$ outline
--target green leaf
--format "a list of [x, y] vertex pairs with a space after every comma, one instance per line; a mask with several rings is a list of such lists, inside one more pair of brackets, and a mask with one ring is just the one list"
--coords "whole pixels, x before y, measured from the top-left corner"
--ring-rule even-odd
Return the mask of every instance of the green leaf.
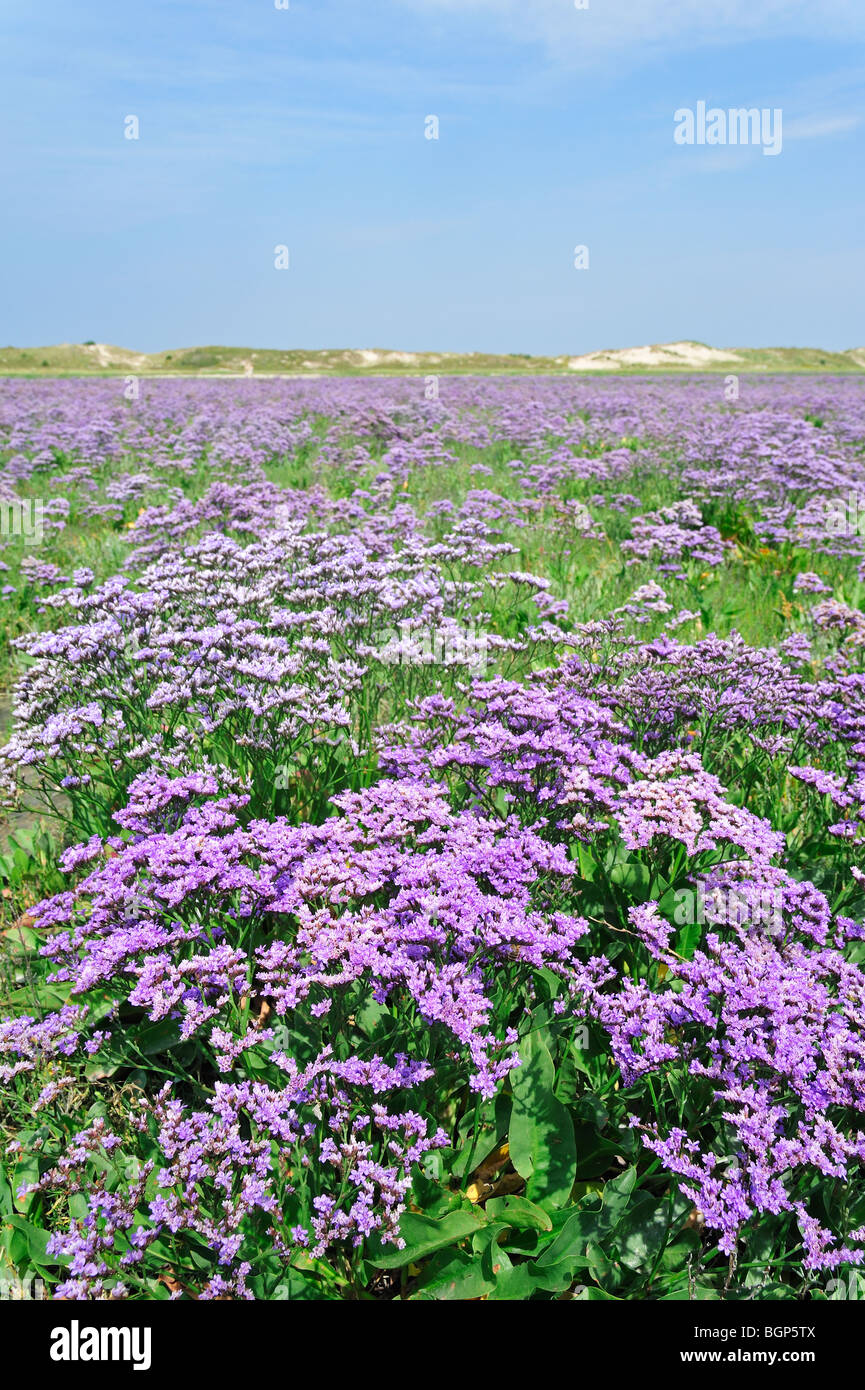
[[599, 1135], [594, 1125], [584, 1124], [576, 1126], [575, 1133], [576, 1163], [576, 1176], [580, 1181], [601, 1176], [610, 1165], [611, 1160], [620, 1150], [616, 1144], [606, 1140]]
[[340, 1301], [340, 1291], [335, 1288], [329, 1288], [318, 1281], [295, 1270], [291, 1270], [267, 1295], [269, 1299], [279, 1301]]
[[553, 1227], [552, 1221], [548, 1213], [527, 1199], [519, 1196], [508, 1196], [488, 1200], [485, 1205], [487, 1217], [514, 1229], [525, 1230], [551, 1231]]
[[85, 1193], [72, 1193], [69, 1198], [69, 1213], [71, 1218], [76, 1221], [81, 1221], [88, 1215], [89, 1209], [89, 1199]]
[[[16, 1195], [21, 1187], [38, 1181], [40, 1170], [38, 1157], [31, 1153], [24, 1156], [20, 1159], [16, 1166], [12, 1182], [13, 1199], [15, 1208], [20, 1212], [26, 1212], [34, 1202], [37, 1194], [31, 1193], [20, 1198]], [[24, 1142], [22, 1134], [21, 1139]]]
[[682, 1285], [674, 1291], [667, 1294], [659, 1301], [689, 1301], [693, 1299], [697, 1301], [717, 1301], [719, 1297], [718, 1290], [707, 1285], [695, 1284], [691, 1289], [684, 1280]]
[[137, 1039], [139, 1051], [145, 1056], [153, 1056], [178, 1045], [180, 1041], [179, 1026], [177, 1021], [167, 1019], [143, 1026], [140, 1030]]
[[625, 862], [614, 864], [609, 872], [610, 882], [624, 889], [636, 902], [642, 902], [647, 899], [651, 885], [651, 876], [647, 867], [639, 859], [633, 858]]
[[677, 953], [686, 959], [690, 958], [703, 936], [703, 926], [699, 923], [686, 923], [678, 931], [675, 938], [675, 946]]
[[554, 1266], [566, 1261], [572, 1269], [577, 1267], [577, 1263], [587, 1264], [586, 1252], [589, 1244], [593, 1239], [599, 1237], [603, 1228], [600, 1211], [583, 1210], [574, 1212], [555, 1239], [542, 1253], [537, 1260], [538, 1267]]
[[[28, 1258], [34, 1263], [40, 1265], [64, 1263], [65, 1257], [53, 1255], [48, 1257], [47, 1249], [50, 1233], [37, 1226], [20, 1215], [13, 1213], [4, 1218], [4, 1224], [12, 1228], [21, 1235]], [[17, 1261], [20, 1263], [20, 1254]]]
[[612, 1229], [622, 1218], [630, 1200], [636, 1184], [636, 1168], [632, 1166], [627, 1169], [617, 1178], [606, 1183], [603, 1190], [603, 1212], [607, 1229]]
[[384, 1247], [367, 1255], [368, 1262], [380, 1269], [399, 1268], [410, 1263], [415, 1263], [435, 1252], [457, 1242], [474, 1233], [485, 1220], [483, 1213], [475, 1209], [469, 1212], [463, 1209], [449, 1213], [438, 1220], [414, 1213], [404, 1213], [400, 1222], [400, 1233], [406, 1244], [402, 1251], [391, 1247]]
[[573, 1050], [568, 1050], [557, 1071], [554, 1093], [559, 1101], [566, 1105], [572, 1105], [581, 1085], [581, 1077], [584, 1071], [577, 1063]]
[[488, 1301], [526, 1301], [539, 1288], [544, 1288], [543, 1281], [538, 1279], [533, 1265], [530, 1261], [514, 1265], [508, 1259], [507, 1265], [503, 1265], [488, 1296]]
[[482, 1266], [486, 1278], [493, 1288], [499, 1278], [506, 1278], [509, 1270], [513, 1268], [511, 1260], [499, 1244], [499, 1237], [504, 1233], [502, 1229], [494, 1227], [487, 1232], [483, 1232], [474, 1237], [472, 1244], [475, 1252], [481, 1256]]
[[695, 1231], [689, 1229], [679, 1235], [677, 1239], [665, 1248], [660, 1261], [660, 1269], [667, 1272], [675, 1272], [683, 1269], [700, 1244], [700, 1235]]
[[600, 1098], [593, 1093], [585, 1093], [580, 1099], [575, 1109], [575, 1113], [578, 1118], [592, 1124], [599, 1132], [609, 1123], [609, 1113], [606, 1106]]
[[494, 1289], [495, 1280], [485, 1272], [483, 1256], [458, 1250], [439, 1257], [430, 1262], [430, 1268], [423, 1282], [412, 1296], [412, 1300], [469, 1300], [483, 1297]]
[[355, 1016], [357, 1025], [368, 1037], [374, 1035], [376, 1031], [383, 1022], [391, 1017], [386, 1007], [374, 1000], [370, 994], [356, 1011]]
[[607, 1281], [617, 1282], [617, 1276], [616, 1265], [598, 1243], [590, 1242], [587, 1247], [586, 1254], [589, 1270], [596, 1282]]
[[28, 1257], [28, 1247], [25, 1233], [9, 1222], [5, 1220], [2, 1230], [2, 1243], [7, 1253], [9, 1262], [14, 1270], [21, 1269]]
[[670, 1226], [670, 1207], [667, 1201], [658, 1202], [646, 1192], [638, 1195], [616, 1228], [616, 1243], [622, 1263], [631, 1269], [649, 1272], [668, 1235]]
[[550, 1052], [540, 1036], [532, 1033], [520, 1047], [521, 1066], [511, 1073], [513, 1100], [509, 1131], [510, 1156], [516, 1170], [527, 1180], [526, 1195], [530, 1201], [547, 1203], [559, 1208], [567, 1202], [576, 1177], [576, 1150], [573, 1124], [570, 1114], [554, 1094], [555, 1074]]
[[421, 1208], [424, 1215], [435, 1219], [462, 1207], [462, 1200], [460, 1194], [445, 1187], [419, 1170], [413, 1180], [412, 1188], [415, 1205]]
[[588, 881], [592, 881], [598, 872], [598, 865], [596, 861], [587, 846], [580, 842], [576, 845], [581, 876]]

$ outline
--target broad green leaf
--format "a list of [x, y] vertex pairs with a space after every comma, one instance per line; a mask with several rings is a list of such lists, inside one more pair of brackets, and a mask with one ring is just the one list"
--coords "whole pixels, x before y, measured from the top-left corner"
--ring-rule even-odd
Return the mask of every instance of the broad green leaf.
[[606, 1250], [594, 1242], [589, 1242], [586, 1252], [588, 1267], [592, 1277], [597, 1283], [610, 1281], [617, 1282], [618, 1276], [615, 1262], [610, 1258]]
[[486, 1271], [482, 1254], [458, 1250], [453, 1252], [445, 1252], [431, 1260], [420, 1285], [412, 1296], [412, 1301], [419, 1300], [462, 1301], [480, 1298], [492, 1292], [495, 1281]]
[[604, 1186], [603, 1197], [603, 1212], [606, 1226], [611, 1230], [621, 1220], [629, 1203], [636, 1184], [636, 1168], [632, 1166], [628, 1168], [617, 1178], [608, 1182]]
[[61, 1256], [48, 1256], [47, 1249], [50, 1233], [44, 1230], [17, 1213], [12, 1213], [4, 1218], [4, 1223], [18, 1232], [23, 1238], [27, 1255], [32, 1262], [39, 1265], [65, 1263], [65, 1258]]
[[267, 1296], [270, 1300], [285, 1301], [340, 1301], [340, 1291], [336, 1288], [330, 1288], [318, 1281], [292, 1269], [288, 1274]]
[[572, 1265], [576, 1259], [586, 1264], [586, 1250], [593, 1238], [597, 1238], [603, 1229], [600, 1211], [576, 1211], [568, 1220], [554, 1241], [542, 1252], [537, 1261], [539, 1267], [554, 1266], [566, 1260]]
[[180, 1041], [179, 1026], [175, 1020], [165, 1019], [142, 1027], [138, 1033], [137, 1040], [139, 1050], [145, 1056], [152, 1056], [176, 1046]]
[[461, 1207], [462, 1199], [459, 1193], [443, 1186], [419, 1170], [413, 1180], [412, 1188], [415, 1206], [421, 1208], [424, 1215], [435, 1219]]
[[575, 1127], [576, 1177], [581, 1180], [598, 1177], [609, 1168], [612, 1158], [620, 1151], [618, 1146], [599, 1135], [594, 1125], [582, 1124]]
[[410, 1212], [404, 1213], [400, 1223], [400, 1233], [406, 1244], [404, 1249], [398, 1250], [393, 1247], [386, 1247], [367, 1255], [368, 1262], [378, 1268], [398, 1268], [410, 1263], [415, 1263], [436, 1251], [458, 1242], [476, 1231], [485, 1219], [482, 1212], [460, 1210], [449, 1213], [438, 1220]]
[[539, 1288], [544, 1287], [536, 1276], [534, 1266], [530, 1261], [514, 1265], [508, 1260], [507, 1266], [503, 1266], [497, 1276], [493, 1287], [488, 1296], [488, 1301], [525, 1301]]
[[510, 1156], [515, 1168], [527, 1181], [526, 1195], [532, 1202], [545, 1202], [559, 1208], [567, 1202], [576, 1177], [576, 1152], [573, 1123], [570, 1114], [554, 1094], [555, 1074], [550, 1052], [541, 1038], [534, 1033], [527, 1038], [520, 1049], [521, 1065], [511, 1075], [513, 1100], [509, 1131]]
[[616, 1228], [616, 1244], [622, 1263], [631, 1269], [649, 1272], [670, 1231], [670, 1208], [667, 1200], [659, 1202], [647, 1193], [638, 1194]]
[[12, 1180], [12, 1189], [14, 1204], [17, 1211], [26, 1213], [34, 1202], [36, 1194], [31, 1193], [19, 1198], [18, 1193], [21, 1187], [31, 1184], [37, 1181], [40, 1175], [39, 1168], [39, 1161], [36, 1155], [31, 1153], [23, 1156], [16, 1166]]
[[514, 1229], [525, 1230], [552, 1231], [552, 1221], [548, 1213], [530, 1201], [520, 1196], [508, 1196], [488, 1200], [485, 1205], [487, 1217]]

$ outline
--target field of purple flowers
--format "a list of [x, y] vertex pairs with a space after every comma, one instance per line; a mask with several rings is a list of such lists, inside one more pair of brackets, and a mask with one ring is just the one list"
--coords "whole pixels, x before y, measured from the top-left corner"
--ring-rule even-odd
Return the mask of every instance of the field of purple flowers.
[[144, 381], [134, 401], [113, 380], [0, 381], [1, 686], [10, 693], [0, 764], [5, 817], [0, 858], [0, 1276], [42, 1277], [62, 1299], [547, 1300], [821, 1299], [852, 1296], [865, 1255], [865, 517], [865, 382], [859, 378], [744, 378], [733, 402], [719, 378], [531, 379], [441, 378], [437, 399], [420, 380]]

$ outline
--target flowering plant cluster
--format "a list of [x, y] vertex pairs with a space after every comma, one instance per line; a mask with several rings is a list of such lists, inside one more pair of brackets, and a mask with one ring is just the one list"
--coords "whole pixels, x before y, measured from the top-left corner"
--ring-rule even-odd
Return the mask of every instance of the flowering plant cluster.
[[865, 683], [864, 538], [821, 528], [821, 496], [865, 486], [865, 403], [854, 381], [759, 382], [732, 408], [712, 382], [456, 381], [431, 401], [414, 382], [151, 382], [132, 404], [109, 382], [7, 383], [0, 401], [0, 493], [47, 498], [43, 558], [17, 536], [4, 537], [7, 670], [15, 696], [0, 765], [4, 805], [0, 1044], [3, 1258], [65, 1299], [823, 1298], [830, 1279], [865, 1262]]

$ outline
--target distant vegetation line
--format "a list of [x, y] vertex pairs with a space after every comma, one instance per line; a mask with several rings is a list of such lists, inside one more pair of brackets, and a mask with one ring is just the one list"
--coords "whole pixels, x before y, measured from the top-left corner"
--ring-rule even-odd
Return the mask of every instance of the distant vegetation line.
[[833, 352], [815, 348], [743, 348], [717, 349], [691, 340], [633, 348], [604, 350], [581, 355], [539, 356], [520, 354], [405, 352], [386, 349], [289, 350], [218, 346], [201, 346], [146, 354], [94, 341], [30, 348], [0, 347], [0, 375], [106, 374], [111, 375], [140, 374], [255, 376], [268, 375], [353, 375], [388, 374], [411, 375], [459, 373], [596, 373], [709, 371], [719, 373], [754, 372], [865, 372], [865, 347]]

